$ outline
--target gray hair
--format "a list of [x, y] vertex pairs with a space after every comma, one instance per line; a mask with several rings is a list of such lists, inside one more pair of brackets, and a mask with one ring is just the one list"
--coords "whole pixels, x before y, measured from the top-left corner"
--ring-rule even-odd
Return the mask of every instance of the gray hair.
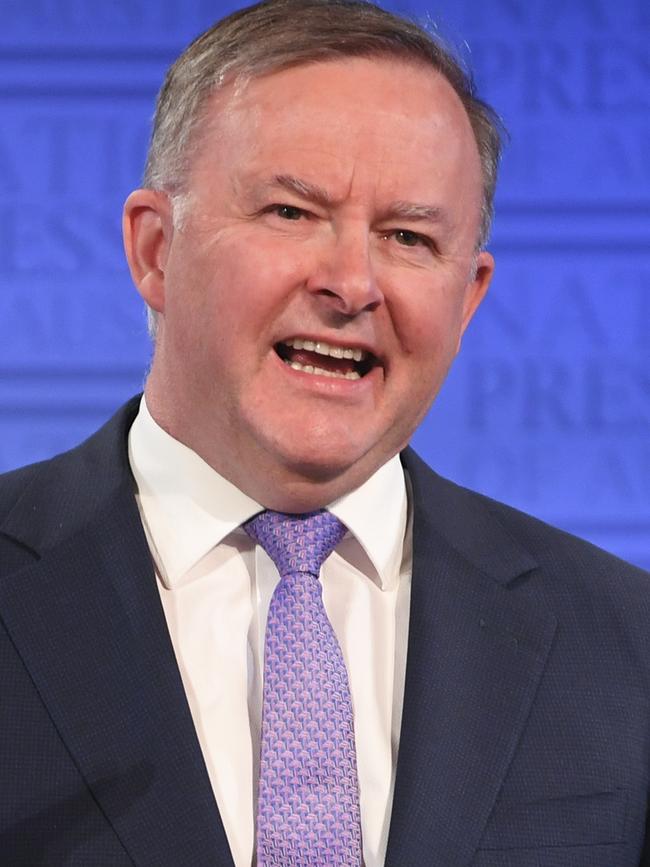
[[[349, 57], [393, 57], [430, 66], [447, 80], [461, 100], [472, 126], [481, 162], [483, 187], [480, 227], [477, 242], [477, 250], [487, 244], [493, 215], [493, 201], [504, 133], [502, 122], [492, 108], [477, 97], [471, 76], [441, 39], [418, 24], [393, 14], [365, 0], [264, 0], [223, 18], [192, 42], [169, 69], [158, 95], [152, 133], [143, 182], [145, 187], [166, 191], [172, 198], [175, 216], [181, 220], [186, 207], [185, 185], [200, 127], [205, 116], [207, 99], [216, 90], [235, 79], [252, 78], [303, 64]], [[149, 316], [150, 330], [155, 330], [155, 317]]]

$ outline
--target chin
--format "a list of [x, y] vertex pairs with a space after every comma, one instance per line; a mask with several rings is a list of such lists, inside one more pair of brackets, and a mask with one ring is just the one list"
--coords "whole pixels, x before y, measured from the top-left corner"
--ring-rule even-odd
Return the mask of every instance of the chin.
[[349, 479], [351, 487], [358, 486], [357, 477], [362, 481], [376, 469], [382, 461], [381, 457], [391, 445], [384, 442], [385, 437], [378, 441], [376, 433], [358, 429], [359, 425], [338, 423], [333, 425], [330, 419], [322, 420], [313, 415], [310, 420], [278, 430], [276, 424], [263, 430], [258, 426], [256, 440], [265, 455], [263, 461], [268, 467], [276, 466], [287, 480], [317, 484], [333, 483], [339, 478]]
[[295, 449], [285, 454], [283, 463], [291, 475], [316, 483], [325, 483], [330, 482], [354, 469], [363, 459], [364, 453], [359, 451], [358, 447], [353, 450], [333, 447], [329, 443], [326, 449], [314, 444], [302, 454]]
[[329, 460], [320, 455], [316, 459], [313, 454], [302, 459], [294, 454], [286, 463], [291, 475], [316, 483], [325, 483], [330, 482], [343, 475], [350, 469], [354, 462], [344, 461], [338, 456]]

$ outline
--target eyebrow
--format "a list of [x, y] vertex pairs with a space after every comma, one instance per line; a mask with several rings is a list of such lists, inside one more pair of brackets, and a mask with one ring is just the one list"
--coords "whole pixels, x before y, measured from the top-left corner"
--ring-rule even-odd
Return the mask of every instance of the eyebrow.
[[312, 201], [323, 206], [330, 206], [334, 204], [334, 200], [326, 190], [318, 185], [288, 174], [277, 174], [261, 185], [261, 189], [272, 189], [278, 187], [301, 197]]
[[[389, 204], [382, 212], [382, 220], [400, 219], [414, 221], [447, 224], [449, 223], [448, 214], [444, 209], [438, 206], [412, 202], [404, 200], [398, 200]], [[300, 178], [289, 174], [277, 174], [262, 184], [262, 189], [280, 188], [325, 207], [334, 205], [336, 201], [323, 187]]]
[[401, 200], [392, 203], [384, 210], [384, 219], [403, 219], [411, 221], [423, 221], [435, 223], [444, 223], [448, 222], [447, 212], [442, 208], [437, 206], [415, 203]]

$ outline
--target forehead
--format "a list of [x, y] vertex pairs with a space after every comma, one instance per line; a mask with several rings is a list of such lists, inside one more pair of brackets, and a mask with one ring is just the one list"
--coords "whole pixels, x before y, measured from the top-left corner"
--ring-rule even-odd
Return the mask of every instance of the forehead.
[[398, 181], [410, 179], [443, 178], [480, 188], [480, 165], [475, 139], [465, 108], [449, 83], [433, 69], [419, 63], [391, 58], [367, 58], [363, 57], [305, 64], [226, 85], [208, 99], [196, 163], [205, 160], [215, 168], [217, 162], [233, 171], [264, 172], [272, 162], [274, 173], [300, 173], [321, 184], [351, 176]]

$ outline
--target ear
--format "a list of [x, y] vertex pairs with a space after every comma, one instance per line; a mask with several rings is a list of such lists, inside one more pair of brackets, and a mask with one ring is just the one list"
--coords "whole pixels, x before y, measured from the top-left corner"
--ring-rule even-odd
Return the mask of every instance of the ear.
[[158, 312], [164, 312], [165, 300], [165, 267], [173, 232], [173, 222], [169, 197], [163, 192], [147, 189], [138, 189], [131, 193], [125, 203], [123, 214], [123, 236], [125, 251], [133, 281], [138, 291], [149, 307]]
[[488, 251], [482, 251], [477, 255], [475, 273], [471, 282], [466, 286], [463, 304], [463, 317], [456, 352], [460, 350], [462, 338], [468, 325], [486, 294], [494, 272], [495, 264], [493, 256]]

